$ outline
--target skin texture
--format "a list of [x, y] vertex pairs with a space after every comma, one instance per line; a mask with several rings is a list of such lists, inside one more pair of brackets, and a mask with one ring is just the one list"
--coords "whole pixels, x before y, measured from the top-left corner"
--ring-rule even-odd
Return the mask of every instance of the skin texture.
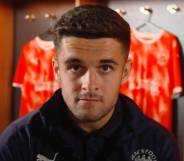
[[62, 87], [62, 94], [65, 101], [68, 107], [70, 115], [76, 124], [78, 126], [82, 129], [87, 132], [91, 132], [96, 130], [102, 127], [106, 124], [113, 114], [118, 97], [119, 93], [119, 89], [120, 85], [126, 81], [131, 70], [132, 62], [125, 57], [125, 51], [122, 46], [116, 39], [110, 38], [86, 39], [85, 38], [73, 37], [71, 36], [62, 38], [61, 43], [61, 51], [54, 60], [53, 63], [55, 74], [56, 79], [61, 83]]

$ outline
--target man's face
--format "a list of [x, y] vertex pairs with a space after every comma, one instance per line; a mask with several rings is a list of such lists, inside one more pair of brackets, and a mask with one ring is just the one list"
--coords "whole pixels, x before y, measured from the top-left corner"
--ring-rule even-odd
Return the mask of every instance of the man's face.
[[62, 89], [62, 94], [65, 101], [70, 111], [74, 118], [82, 122], [93, 122], [101, 120], [108, 115], [113, 111], [118, 98], [119, 92], [119, 88], [122, 82], [126, 80], [130, 70], [131, 66], [131, 62], [127, 61], [124, 55], [125, 54], [123, 48], [120, 43], [116, 40], [111, 38], [89, 39], [74, 37], [64, 37], [61, 42], [61, 53], [59, 53], [57, 58], [54, 62], [54, 68], [56, 76], [61, 83]]

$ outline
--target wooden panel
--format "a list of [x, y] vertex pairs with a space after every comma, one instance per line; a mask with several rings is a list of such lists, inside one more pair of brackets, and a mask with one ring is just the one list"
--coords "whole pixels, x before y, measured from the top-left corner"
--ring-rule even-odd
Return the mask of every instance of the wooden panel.
[[13, 7], [7, 4], [6, 5], [1, 3], [0, 4], [0, 25], [1, 23], [0, 32], [0, 45], [1, 43], [0, 51], [0, 87], [1, 91], [0, 102], [0, 132], [10, 123], [11, 119], [11, 83], [12, 67], [12, 63], [13, 39]]
[[101, 4], [105, 5], [108, 0], [75, 0], [75, 6], [78, 6], [86, 4]]

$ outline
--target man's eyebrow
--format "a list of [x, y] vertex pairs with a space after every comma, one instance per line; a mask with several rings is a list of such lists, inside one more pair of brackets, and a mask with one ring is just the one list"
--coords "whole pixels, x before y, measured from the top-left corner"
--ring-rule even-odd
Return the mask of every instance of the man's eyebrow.
[[69, 59], [65, 60], [65, 64], [69, 64], [78, 63], [82, 63], [82, 61], [76, 58], [67, 58]]
[[99, 63], [103, 63], [101, 64], [105, 63], [118, 65], [118, 63], [112, 59], [103, 59], [99, 61], [101, 62]]
[[[65, 64], [69, 64], [78, 63], [83, 63], [80, 59], [76, 58], [67, 58], [69, 59], [65, 60]], [[102, 59], [101, 61], [100, 59], [100, 64], [108, 64], [106, 63], [110, 64], [113, 64], [118, 65], [118, 63], [112, 59]]]

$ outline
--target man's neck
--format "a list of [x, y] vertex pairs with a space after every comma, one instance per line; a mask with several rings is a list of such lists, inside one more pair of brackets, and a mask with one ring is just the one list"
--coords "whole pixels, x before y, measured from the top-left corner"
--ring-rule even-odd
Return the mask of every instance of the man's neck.
[[74, 119], [74, 121], [78, 127], [85, 131], [85, 132], [90, 133], [99, 129], [100, 129], [107, 124], [107, 123], [111, 118], [114, 112], [115, 108], [111, 108], [113, 109], [105, 116], [101, 119], [97, 121], [85, 121], [87, 122], [76, 120], [78, 119]]

